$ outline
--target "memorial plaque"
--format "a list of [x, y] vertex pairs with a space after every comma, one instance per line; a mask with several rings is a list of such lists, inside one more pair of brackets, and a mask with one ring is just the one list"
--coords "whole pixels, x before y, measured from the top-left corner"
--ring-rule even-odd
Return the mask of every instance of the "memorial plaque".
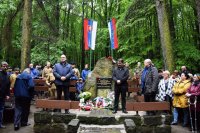
[[112, 87], [112, 78], [98, 78], [97, 77], [96, 82], [97, 89], [111, 89]]
[[108, 93], [109, 93], [112, 88], [112, 78], [96, 78], [96, 94], [97, 96], [101, 96], [106, 97]]

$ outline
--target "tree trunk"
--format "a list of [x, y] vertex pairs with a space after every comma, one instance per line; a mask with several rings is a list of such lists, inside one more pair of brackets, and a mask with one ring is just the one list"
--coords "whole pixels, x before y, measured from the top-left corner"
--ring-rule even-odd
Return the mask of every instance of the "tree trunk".
[[[9, 51], [11, 50], [9, 48], [11, 47], [12, 35], [12, 19], [11, 21], [9, 17], [8, 19], [3, 29], [2, 40], [1, 38], [2, 43], [2, 47], [3, 46], [1, 50], [2, 54], [2, 59], [8, 61], [9, 63], [8, 57], [9, 59], [8, 52]], [[10, 17], [12, 15], [10, 14], [7, 16]]]
[[162, 50], [164, 62], [165, 69], [168, 69], [169, 71], [173, 71], [174, 67], [173, 55], [171, 39], [169, 28], [169, 26], [167, 14], [165, 6], [165, 0], [156, 0], [156, 8], [158, 17], [158, 21], [159, 25], [160, 35]]
[[56, 3], [55, 7], [54, 11], [55, 9], [54, 15], [55, 13], [55, 26], [57, 33], [57, 38], [59, 35], [59, 24], [60, 20], [59, 22], [60, 16], [60, 11], [59, 0], [54, 1], [56, 2], [55, 5]]
[[176, 36], [175, 33], [175, 26], [173, 16], [173, 7], [172, 0], [169, 0], [169, 3], [167, 4], [168, 6], [167, 5], [168, 9], [167, 10], [169, 14], [168, 13], [169, 19], [169, 26], [171, 35], [171, 39], [174, 40]]
[[68, 0], [68, 4], [67, 17], [67, 22], [66, 33], [66, 37], [67, 39], [71, 36], [69, 35], [70, 31], [69, 33], [70, 29], [69, 30], [70, 26], [70, 14], [71, 6], [71, 2], [72, 1]]
[[[65, 26], [66, 20], [67, 10], [67, 6], [64, 10], [64, 14], [63, 25], [63, 29], [66, 29], [66, 24]], [[62, 37], [64, 41], [65, 37], [65, 31], [63, 31], [62, 34], [63, 37]]]
[[22, 33], [22, 40], [21, 57], [21, 70], [25, 69], [28, 65], [30, 62], [30, 56], [31, 40], [31, 30], [32, 24], [31, 26], [32, 12], [32, 0], [24, 0], [23, 18]]
[[17, 7], [16, 11], [12, 12], [14, 11], [9, 11], [9, 12], [6, 16], [6, 22], [3, 28], [2, 29], [2, 34], [3, 32], [1, 39], [2, 49], [0, 50], [2, 54], [2, 59], [7, 61], [10, 62], [10, 58], [14, 55], [12, 51], [13, 50], [12, 43], [12, 32], [13, 34], [12, 25], [13, 23], [15, 18], [22, 7], [23, 6], [23, 2], [19, 2], [17, 6]]
[[80, 44], [81, 52], [81, 70], [85, 69], [84, 68], [85, 62], [85, 56], [84, 43], [84, 18], [85, 16], [84, 3], [85, 5], [84, 0], [82, 0], [82, 39]]
[[[196, 43], [196, 46], [199, 50], [200, 48], [200, 39], [199, 34], [200, 36], [199, 26], [200, 26], [198, 22], [198, 20], [199, 19], [195, 19], [195, 23], [193, 27], [194, 33], [193, 31], [193, 35], [194, 43]], [[197, 11], [196, 7], [193, 8], [194, 16], [197, 18], [198, 18], [197, 15], [198, 17], [197, 12]]]
[[[197, 14], [198, 22], [198, 26], [199, 30], [198, 28], [199, 32], [197, 33], [200, 33], [200, 0], [196, 0], [196, 4]], [[200, 41], [200, 37], [199, 37], [200, 35], [198, 36], [199, 38], [199, 42]], [[200, 43], [198, 44], [200, 45]], [[200, 50], [200, 46], [199, 47]]]
[[42, 0], [37, 0], [37, 2], [43, 13], [44, 13], [45, 23], [47, 23], [47, 24], [51, 30], [51, 31], [55, 37], [58, 37], [59, 35], [58, 31], [58, 27], [56, 27], [54, 23], [51, 21], [45, 8], [44, 4]]
[[[105, 3], [104, 8], [104, 18], [105, 24], [103, 25], [107, 26], [108, 16], [108, 1], [105, 1], [104, 5]], [[105, 55], [106, 57], [110, 56], [109, 51], [110, 53], [110, 45], [109, 41], [110, 43], [109, 38], [107, 38], [107, 45], [106, 43], [107, 46], [105, 48]]]
[[93, 0], [91, 0], [91, 18], [93, 18], [94, 10], [93, 12], [94, 8], [94, 4]]

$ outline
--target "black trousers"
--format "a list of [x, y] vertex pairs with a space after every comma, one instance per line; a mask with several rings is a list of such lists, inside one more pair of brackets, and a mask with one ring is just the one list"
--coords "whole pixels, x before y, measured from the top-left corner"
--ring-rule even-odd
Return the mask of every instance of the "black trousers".
[[116, 110], [118, 110], [119, 98], [119, 97], [121, 93], [121, 98], [122, 110], [126, 110], [126, 92], [128, 88], [127, 85], [116, 85], [115, 83], [115, 95], [114, 106], [114, 110], [118, 111]]
[[[156, 94], [152, 93], [148, 94], [144, 94], [144, 101], [147, 102], [155, 102], [155, 98]], [[147, 111], [147, 115], [155, 115], [155, 111]]]
[[155, 102], [155, 98], [156, 94], [144, 94], [144, 98], [145, 102]]
[[64, 98], [65, 100], [69, 100], [69, 86], [59, 85], [56, 86], [57, 94], [57, 100], [61, 100], [62, 92], [64, 92]]
[[172, 112], [171, 108], [172, 106], [172, 98], [168, 95], [165, 96], [165, 101], [169, 102], [170, 104], [170, 110], [168, 111], [164, 111], [167, 113], [168, 112], [170, 115]]
[[[57, 94], [57, 100], [61, 100], [62, 92], [64, 92], [64, 99], [66, 100], [70, 100], [69, 87], [68, 85], [63, 86], [65, 85], [58, 85], [56, 86]], [[62, 110], [58, 109], [59, 112], [62, 112], [60, 111]], [[66, 109], [65, 112], [69, 110], [67, 109]]]
[[14, 125], [27, 124], [28, 122], [28, 118], [30, 110], [30, 107], [31, 99], [26, 97], [16, 97], [15, 100], [15, 112], [14, 121]]

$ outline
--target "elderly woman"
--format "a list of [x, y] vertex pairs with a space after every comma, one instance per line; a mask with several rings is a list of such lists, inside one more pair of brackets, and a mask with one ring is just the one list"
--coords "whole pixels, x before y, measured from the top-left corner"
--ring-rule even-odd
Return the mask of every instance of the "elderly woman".
[[[189, 97], [191, 102], [193, 103], [195, 99], [195, 97], [197, 98], [196, 101], [197, 99], [197, 104], [196, 108], [197, 114], [196, 119], [197, 117], [197, 127], [200, 127], [200, 76], [199, 74], [195, 74], [193, 78], [193, 82], [191, 86], [188, 90], [186, 94], [187, 97]], [[194, 112], [195, 110], [194, 106], [191, 106], [191, 110], [193, 122], [193, 124], [195, 119], [194, 116], [195, 118], [194, 114], [196, 112]], [[198, 130], [200, 130], [199, 128]]]
[[187, 72], [182, 72], [181, 75], [181, 80], [175, 84], [172, 90], [173, 94], [174, 94], [173, 105], [174, 109], [173, 114], [173, 122], [170, 124], [175, 125], [177, 125], [178, 121], [178, 111], [181, 110], [182, 110], [184, 115], [183, 122], [183, 127], [187, 126], [188, 122], [188, 99], [185, 94], [186, 94], [187, 91], [191, 85], [191, 83], [189, 79], [189, 76]]
[[170, 108], [172, 105], [172, 89], [175, 83], [175, 79], [170, 78], [170, 72], [166, 70], [166, 71], [163, 72], [163, 79], [160, 80], [158, 87], [158, 94], [156, 96], [156, 100], [159, 101], [165, 101], [170, 102]]

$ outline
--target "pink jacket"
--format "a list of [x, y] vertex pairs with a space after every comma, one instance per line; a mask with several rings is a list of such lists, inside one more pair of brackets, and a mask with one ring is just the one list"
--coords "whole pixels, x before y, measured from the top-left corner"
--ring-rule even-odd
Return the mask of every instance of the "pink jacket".
[[193, 95], [194, 96], [200, 96], [200, 83], [196, 86], [195, 87], [192, 83], [191, 87], [187, 90], [188, 93]]

